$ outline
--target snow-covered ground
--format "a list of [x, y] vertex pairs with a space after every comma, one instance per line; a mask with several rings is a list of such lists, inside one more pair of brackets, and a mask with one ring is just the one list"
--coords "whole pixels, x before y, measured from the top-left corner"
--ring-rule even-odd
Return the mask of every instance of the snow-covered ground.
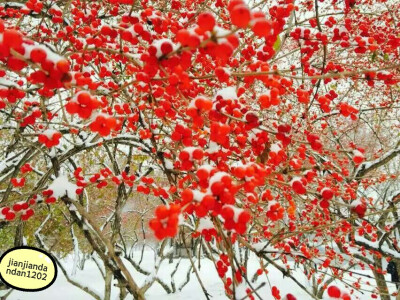
[[[94, 299], [78, 288], [68, 283], [65, 277], [59, 269], [57, 280], [53, 285], [45, 290], [37, 292], [31, 292], [13, 291], [7, 299], [12, 300], [69, 300]], [[101, 274], [93, 260], [86, 261], [83, 271], [78, 269], [75, 275], [71, 275], [73, 271], [74, 259], [72, 255], [62, 261], [65, 268], [72, 279], [88, 287], [97, 293], [102, 298], [104, 294], [104, 284]], [[257, 291], [263, 299], [273, 299], [271, 292], [271, 287], [276, 286], [280, 289], [282, 298], [288, 293], [291, 293], [301, 300], [313, 299], [301, 289], [289, 278], [283, 278], [282, 274], [275, 268], [270, 265], [268, 276], [267, 284], [262, 288]], [[194, 300], [206, 299], [194, 273], [191, 273], [191, 280], [181, 291], [173, 294], [167, 294], [163, 288], [156, 282], [146, 293], [146, 299], [153, 300], [171, 300], [175, 299]], [[205, 287], [214, 300], [220, 300], [227, 299], [224, 293], [223, 285], [217, 274], [211, 261], [206, 259], [202, 259], [199, 272]], [[178, 287], [186, 280], [187, 271], [191, 265], [188, 259], [182, 258], [178, 269], [174, 276], [175, 280], [175, 286]], [[169, 284], [171, 279], [171, 274], [175, 268], [176, 264], [179, 260], [175, 259], [173, 263], [169, 264], [167, 260], [163, 261], [157, 274], [162, 279]], [[150, 251], [145, 251], [145, 256], [141, 265], [144, 270], [151, 271], [154, 267], [154, 254]], [[300, 270], [291, 272], [304, 286], [310, 287], [310, 284]], [[132, 266], [130, 269], [139, 285], [142, 285], [147, 277], [135, 271]], [[259, 266], [256, 259], [250, 259], [248, 269], [249, 274], [252, 276]], [[363, 294], [356, 292], [352, 295], [352, 299], [371, 299], [370, 294]], [[113, 289], [111, 299], [119, 299], [117, 289]], [[260, 277], [253, 286], [258, 286], [262, 281], [266, 281], [265, 275]], [[357, 270], [357, 272], [372, 275], [370, 271]], [[394, 293], [394, 285], [389, 282], [390, 291]], [[333, 284], [344, 288], [343, 284], [338, 281]], [[139, 260], [140, 252], [134, 252], [134, 256]], [[245, 287], [240, 287], [238, 293], [243, 292]], [[351, 277], [351, 282], [356, 281], [357, 277]], [[374, 279], [368, 279], [373, 286]], [[390, 275], [386, 275], [386, 279], [390, 281]], [[244, 298], [238, 294], [237, 299]], [[329, 299], [325, 294], [325, 299]], [[198, 266], [198, 260], [195, 265]], [[132, 299], [131, 296], [126, 299]]]

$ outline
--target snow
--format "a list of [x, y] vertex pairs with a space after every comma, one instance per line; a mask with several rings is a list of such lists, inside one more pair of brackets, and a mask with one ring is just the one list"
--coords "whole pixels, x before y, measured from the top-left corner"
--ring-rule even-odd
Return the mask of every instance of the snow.
[[175, 169], [174, 168], [174, 166], [172, 161], [168, 159], [164, 159], [165, 164], [165, 168], [169, 170]]
[[[136, 271], [128, 262], [124, 260], [135, 281], [142, 286], [154, 276], [169, 284], [173, 272], [179, 262], [177, 272], [173, 275], [177, 292], [168, 295], [158, 283], [154, 283], [144, 296], [149, 300], [184, 300], [200, 300], [205, 299], [204, 295], [194, 273], [190, 272], [191, 281], [179, 291], [179, 287], [185, 282], [187, 273], [191, 266], [190, 261], [185, 258], [177, 258], [170, 264], [167, 260], [163, 260], [157, 268], [158, 260], [154, 260], [154, 252], [147, 248], [144, 252], [144, 258], [140, 266], [145, 270], [149, 270], [150, 275], [144, 275]], [[7, 299], [12, 300], [22, 300], [27, 299], [31, 300], [76, 299], [92, 299], [89, 295], [68, 283], [63, 273], [59, 270], [57, 278], [53, 285], [42, 291], [30, 293], [14, 290]], [[288, 277], [283, 277], [280, 271], [273, 266], [267, 265], [268, 275], [262, 274], [255, 282], [251, 282], [253, 287], [257, 287], [263, 282], [268, 282], [256, 292], [265, 300], [273, 299], [271, 292], [272, 286], [277, 286], [283, 299], [288, 292], [294, 295], [301, 300], [313, 299]], [[74, 265], [74, 254], [65, 257], [61, 262], [70, 278], [84, 286], [88, 287], [103, 298], [104, 294], [104, 283], [101, 273], [93, 259], [85, 262], [83, 270], [78, 269], [76, 275], [71, 275]], [[222, 300], [229, 299], [225, 296], [223, 285], [216, 271], [212, 261], [201, 257], [201, 268], [197, 270], [207, 291], [213, 300]], [[294, 262], [289, 261], [287, 266], [291, 269], [291, 274], [311, 291], [311, 280], [307, 280], [299, 267], [295, 267]], [[255, 256], [251, 254], [247, 268], [249, 280], [260, 266]], [[236, 286], [236, 297], [246, 289], [247, 282]], [[351, 299], [369, 299], [366, 293], [362, 294], [356, 291]], [[132, 252], [133, 261], [139, 261], [142, 252], [137, 249]], [[119, 294], [117, 288], [112, 286], [111, 299], [117, 299]], [[332, 283], [348, 293], [348, 289], [338, 280]], [[372, 276], [372, 271], [357, 270], [356, 272]], [[356, 277], [353, 273], [353, 277], [346, 275], [347, 280], [355, 281]], [[393, 284], [389, 283], [390, 292], [394, 292], [395, 288]], [[385, 275], [386, 279], [390, 282], [390, 275]], [[129, 296], [125, 299], [132, 300], [133, 296]], [[323, 299], [329, 299], [325, 293]], [[0, 291], [0, 296], [6, 292]], [[239, 297], [235, 299], [243, 299]]]
[[226, 36], [230, 34], [231, 32], [228, 30], [218, 26], [216, 26], [213, 28], [213, 32], [214, 30], [216, 37], [217, 35], [217, 38]]
[[12, 87], [19, 88], [19, 86], [15, 83], [2, 77], [0, 77], [0, 89], [1, 87], [1, 86], [8, 87]]
[[235, 299], [246, 299], [247, 297], [246, 289], [248, 288], [246, 284], [243, 281], [242, 283], [236, 286], [235, 293]]
[[[382, 155], [378, 158], [374, 160], [366, 162], [364, 162], [360, 164], [355, 172], [356, 176], [358, 175], [361, 170], [367, 170], [371, 168], [373, 166], [378, 164], [382, 161], [393, 155], [395, 153], [396, 153], [400, 152], [400, 148], [395, 148]], [[364, 156], [360, 151], [356, 150], [353, 151], [354, 156], [364, 157]]]
[[219, 151], [219, 145], [215, 142], [211, 141], [210, 140], [208, 149], [205, 150], [206, 152], [210, 154], [215, 153]]
[[222, 96], [222, 98], [227, 100], [229, 99], [234, 100], [238, 98], [235, 87], [231, 86], [222, 89], [217, 92], [215, 98], [214, 98], [215, 100], [217, 96]]
[[249, 134], [248, 138], [249, 142], [254, 142], [252, 141], [257, 140], [257, 134], [261, 133], [262, 131], [256, 128], [257, 129], [253, 129]]
[[353, 150], [353, 152], [354, 156], [359, 157], [364, 157], [364, 155], [358, 150]]
[[194, 190], [192, 191], [193, 193], [193, 200], [199, 202], [201, 202], [203, 199], [207, 194], [202, 192], [198, 190]]
[[206, 218], [201, 218], [197, 229], [198, 232], [202, 232], [205, 229], [210, 229], [215, 228], [213, 223], [210, 217], [204, 217]]
[[60, 176], [56, 178], [48, 188], [49, 189], [53, 191], [53, 195], [52, 196], [56, 198], [62, 197], [66, 195], [67, 196], [71, 199], [75, 200], [76, 198], [76, 190], [78, 187], [74, 184], [68, 181], [68, 177], [64, 175], [60, 175]]
[[293, 178], [290, 182], [289, 184], [291, 185], [295, 182], [297, 181], [301, 182], [301, 178], [297, 176], [295, 177], [293, 177]]
[[[25, 6], [24, 4], [16, 2], [12, 2], [6, 1], [8, 2], [3, 3], [8, 5], [10, 6], [21, 7], [21, 8]], [[3, 5], [2, 3], [1, 5]]]
[[46, 59], [51, 61], [54, 63], [56, 63], [64, 59], [63, 57], [55, 53], [46, 47], [42, 45], [36, 43], [32, 45], [25, 44], [24, 46], [25, 50], [24, 56], [27, 60], [28, 59], [30, 58], [30, 54], [33, 49], [41, 49], [46, 52], [47, 56]]
[[48, 129], [44, 131], [41, 134], [45, 135], [48, 139], [52, 139], [54, 134], [58, 133], [58, 131], [53, 129]]
[[270, 146], [270, 151], [275, 153], [279, 153], [277, 152], [281, 151], [281, 148], [279, 144], [275, 143]]
[[216, 168], [208, 164], [204, 164], [200, 166], [199, 166], [198, 170], [203, 169], [201, 170], [205, 170], [210, 173], [213, 169], [214, 169]]
[[[373, 241], [368, 240], [364, 237], [357, 234], [356, 236], [355, 234], [355, 240], [369, 246], [370, 247], [374, 249], [379, 249], [379, 241], [371, 242]], [[391, 249], [385, 245], [382, 245], [381, 248], [382, 251], [388, 253], [392, 256], [398, 259], [400, 259], [400, 253], [395, 251]]]

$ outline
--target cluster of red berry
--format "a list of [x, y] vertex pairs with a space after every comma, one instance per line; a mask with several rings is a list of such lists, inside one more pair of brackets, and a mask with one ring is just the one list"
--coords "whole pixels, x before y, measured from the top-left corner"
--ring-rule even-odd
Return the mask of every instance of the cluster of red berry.
[[[271, 107], [271, 106], [275, 106], [279, 105], [281, 100], [280, 101], [279, 94], [279, 89], [275, 88], [273, 88], [268, 92], [270, 93], [265, 93], [259, 96], [259, 101], [261, 108], [267, 109]], [[300, 102], [300, 98], [299, 96], [299, 100]]]
[[25, 50], [27, 55], [29, 54], [30, 61], [40, 66], [40, 69], [31, 73], [28, 79], [34, 84], [43, 84], [44, 86], [41, 93], [52, 95], [51, 89], [59, 88], [64, 87], [66, 83], [70, 82], [72, 78], [69, 72], [70, 68], [69, 62], [63, 58], [53, 53], [43, 46], [36, 45], [29, 41], [25, 41]]
[[229, 258], [226, 254], [222, 254], [221, 253], [220, 258], [216, 263], [216, 267], [219, 277], [223, 278], [227, 272], [230, 265]]
[[89, 127], [92, 132], [97, 132], [100, 136], [104, 137], [110, 135], [111, 131], [117, 129], [117, 125], [118, 120], [116, 118], [109, 116], [101, 114], [102, 115], [98, 115], [92, 123], [90, 123]]
[[11, 180], [11, 184], [15, 187], [23, 187], [25, 185], [25, 181], [26, 181], [24, 177], [20, 178], [12, 178]]
[[28, 173], [32, 171], [33, 170], [32, 166], [28, 163], [24, 164], [23, 166], [21, 166], [20, 170], [22, 174]]
[[[137, 17], [130, 17], [126, 16], [123, 19], [124, 23], [122, 23], [120, 27], [127, 28], [120, 33], [120, 35], [122, 40], [127, 41], [135, 46], [139, 41], [139, 37], [145, 41], [151, 42], [152, 38], [151, 33], [145, 29], [145, 26], [141, 23]], [[107, 26], [103, 26], [101, 30], [102, 34], [114, 37], [116, 31]], [[133, 26], [127, 27], [132, 24]]]
[[204, 123], [203, 116], [202, 118], [202, 113], [210, 111], [212, 108], [212, 101], [208, 99], [202, 97], [198, 97], [192, 101], [186, 110], [188, 117], [189, 115], [192, 119], [193, 125], [196, 127], [202, 127]]
[[240, 209], [232, 205], [224, 205], [221, 211], [221, 215], [224, 220], [224, 225], [225, 229], [232, 231], [234, 231], [239, 234], [243, 234], [245, 233], [247, 228], [247, 223], [251, 220], [251, 216], [249, 212], [243, 209]]
[[281, 141], [281, 142], [283, 146], [284, 147], [288, 146], [291, 142], [290, 131], [291, 133], [292, 127], [288, 124], [282, 124], [277, 127], [278, 133], [276, 134], [276, 138]]
[[114, 176], [112, 179], [112, 180], [115, 184], [119, 185], [123, 182], [129, 186], [132, 187], [134, 183], [135, 179], [136, 178], [134, 174], [130, 175], [129, 175], [124, 171], [122, 171], [120, 176]]
[[[0, 88], [0, 99], [8, 99], [6, 100], [10, 103], [15, 103], [17, 100], [22, 99], [25, 97], [25, 92], [20, 90], [19, 89], [14, 87], [9, 87], [11, 88]], [[6, 106], [6, 102], [5, 102], [2, 100], [0, 100], [0, 109], [4, 109]], [[5, 73], [1, 73], [1, 70], [0, 73], [0, 78], [3, 77], [4, 77]]]
[[[98, 188], [102, 188], [107, 186], [108, 185], [107, 180], [113, 175], [112, 171], [108, 168], [102, 168], [104, 169], [100, 169], [99, 173], [96, 173], [88, 180], [92, 183], [96, 183], [96, 187]], [[82, 185], [83, 187], [86, 185]]]
[[323, 147], [319, 136], [315, 134], [307, 134], [307, 140], [310, 144], [312, 149], [316, 151], [320, 151]]
[[[69, 73], [70, 66], [68, 61], [52, 52], [44, 46], [38, 45], [31, 41], [24, 38], [20, 32], [14, 29], [5, 29], [3, 22], [0, 22], [0, 33], [2, 40], [0, 44], [0, 59], [6, 62], [8, 68], [18, 73], [30, 63], [38, 65], [40, 69], [35, 71], [28, 75], [27, 79], [33, 84], [37, 84], [39, 83], [45, 85], [38, 92], [42, 95], [53, 96], [51, 89], [63, 87], [66, 83], [71, 81], [72, 79]], [[11, 91], [6, 95], [10, 102], [22, 95], [22, 92]]]
[[351, 212], [356, 213], [359, 218], [363, 218], [364, 217], [367, 210], [367, 206], [365, 202], [365, 201], [358, 200], [351, 202]]
[[180, 169], [185, 170], [189, 170], [193, 168], [193, 164], [194, 160], [201, 161], [204, 155], [204, 154], [203, 150], [199, 148], [193, 147], [186, 147], [179, 153], [179, 157], [181, 164], [181, 165]]
[[181, 192], [182, 204], [185, 213], [191, 214], [195, 213], [197, 217], [202, 218], [206, 216], [208, 212], [216, 209], [217, 202], [215, 198], [211, 195], [205, 195], [197, 191], [193, 192], [191, 189], [186, 189]]
[[229, 2], [228, 9], [233, 26], [234, 25], [240, 28], [246, 28], [250, 25], [252, 30], [256, 36], [265, 38], [268, 44], [272, 44], [276, 41], [277, 35], [282, 29], [285, 23], [283, 19], [289, 16], [291, 11], [294, 9], [294, 5], [290, 2], [285, 8], [281, 7], [273, 7], [269, 10], [272, 17], [277, 18], [274, 20], [268, 20], [263, 12], [259, 11], [250, 11], [250, 10], [245, 2], [241, 0], [234, 0]]
[[231, 130], [230, 126], [228, 124], [224, 124], [217, 122], [212, 122], [210, 128], [210, 140], [217, 143], [217, 144], [221, 145], [226, 148], [229, 148], [230, 143], [229, 140], [229, 134]]
[[283, 219], [285, 210], [277, 201], [271, 201], [270, 203], [269, 201], [268, 209], [266, 213], [266, 216], [272, 221], [277, 221]]
[[46, 147], [50, 148], [56, 146], [60, 143], [60, 139], [62, 136], [60, 132], [52, 130], [46, 130], [46, 131], [38, 135], [38, 142], [45, 145]]
[[150, 228], [154, 231], [155, 237], [161, 240], [170, 237], [174, 237], [177, 235], [178, 231], [179, 217], [181, 209], [180, 205], [176, 204], [169, 204], [168, 206], [164, 205], [158, 206], [155, 210], [155, 218], [151, 219], [149, 223]]
[[[29, 125], [34, 125], [36, 122], [36, 120], [42, 117], [42, 113], [38, 107], [37, 108], [38, 104], [35, 103], [33, 106], [32, 110], [31, 108], [31, 113], [24, 117], [23, 118], [21, 123], [20, 124], [21, 127], [25, 127]], [[49, 116], [49, 120], [52, 118], [50, 111], [47, 115], [48, 118]], [[19, 117], [18, 119], [20, 119]]]
[[101, 102], [87, 92], [85, 91], [81, 91], [76, 94], [65, 106], [66, 111], [71, 114], [78, 114], [79, 118], [87, 119], [91, 117], [94, 110], [95, 110], [101, 107]]
[[187, 147], [192, 146], [192, 131], [188, 128], [180, 124], [177, 124], [175, 127], [174, 131], [171, 134], [171, 139], [176, 142], [182, 142], [183, 145]]
[[351, 116], [349, 117], [353, 120], [357, 120], [357, 115], [359, 111], [355, 108], [347, 103], [341, 102], [339, 105], [339, 109], [341, 114], [346, 117], [347, 117]]
[[23, 222], [27, 220], [34, 215], [34, 211], [33, 210], [30, 206], [35, 204], [36, 203], [34, 199], [31, 199], [27, 202], [18, 202], [13, 205], [12, 208], [8, 207], [4, 207], [1, 209], [1, 213], [6, 220], [11, 221], [15, 219], [18, 212], [20, 212], [20, 218]]
[[323, 208], [329, 208], [329, 200], [331, 200], [333, 198], [334, 194], [332, 190], [333, 189], [327, 188], [329, 187], [324, 187], [321, 191], [321, 195], [322, 199], [319, 204]]
[[[40, 13], [43, 8], [43, 2], [42, 2], [38, 0], [28, 0], [25, 4], [27, 10], [26, 10], [28, 14], [31, 10], [37, 13]], [[24, 7], [23, 9], [22, 8], [24, 14]]]
[[54, 194], [53, 190], [49, 189], [44, 191], [43, 190], [42, 194], [45, 198], [45, 203], [49, 204], [54, 203], [55, 203], [57, 199], [52, 195]]

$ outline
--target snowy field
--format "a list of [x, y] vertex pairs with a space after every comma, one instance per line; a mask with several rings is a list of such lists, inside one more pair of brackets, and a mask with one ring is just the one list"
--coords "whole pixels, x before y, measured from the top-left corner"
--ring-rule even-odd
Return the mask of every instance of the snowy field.
[[[54, 284], [46, 290], [42, 291], [29, 293], [20, 291], [13, 291], [7, 299], [12, 300], [65, 300], [94, 299], [78, 288], [68, 283], [62, 272], [58, 268], [58, 276]], [[62, 261], [65, 268], [72, 279], [89, 288], [96, 292], [100, 297], [104, 297], [104, 285], [101, 273], [93, 260], [87, 260], [83, 270], [78, 269], [75, 275], [70, 275], [73, 273], [74, 259], [72, 255]], [[270, 265], [267, 283], [264, 287], [258, 290], [259, 295], [264, 299], [273, 299], [270, 291], [272, 286], [276, 286], [280, 289], [282, 298], [284, 297], [286, 293], [291, 293], [296, 296], [298, 300], [302, 300], [313, 299], [301, 289], [289, 278], [283, 278], [282, 274]], [[153, 300], [171, 300], [175, 299], [190, 300], [196, 300], [205, 299], [204, 295], [194, 273], [191, 273], [191, 280], [181, 291], [173, 294], [167, 294], [163, 288], [156, 282], [146, 293], [146, 299]], [[217, 274], [211, 261], [207, 259], [202, 259], [199, 272], [205, 286], [210, 295], [212, 300], [220, 300], [227, 299], [224, 293], [223, 285]], [[163, 261], [157, 274], [157, 276], [170, 285], [171, 275], [178, 260], [177, 258], [173, 263], [169, 264], [167, 260]], [[179, 287], [186, 279], [186, 275], [190, 265], [190, 260], [182, 258], [178, 269], [174, 277], [176, 287]], [[145, 256], [141, 265], [143, 269], [150, 272], [154, 267], [154, 254], [150, 251], [145, 251]], [[145, 282], [147, 277], [135, 271], [132, 266], [130, 269], [136, 281], [141, 285]], [[292, 273], [304, 286], [311, 287], [304, 275], [299, 271], [293, 271]], [[251, 275], [259, 268], [256, 259], [250, 259], [248, 269]], [[352, 295], [352, 299], [371, 299], [370, 294], [363, 294], [357, 292]], [[113, 289], [111, 299], [119, 299], [118, 294], [118, 289]], [[253, 285], [258, 286], [262, 281], [266, 281], [265, 275], [260, 277]], [[140, 258], [140, 251], [134, 253], [134, 257], [137, 262]], [[367, 274], [372, 276], [372, 272], [368, 271], [357, 270], [357, 272]], [[336, 280], [334, 284], [344, 289], [344, 285]], [[238, 295], [244, 291], [245, 286], [239, 287]], [[394, 292], [394, 285], [389, 283], [390, 292]], [[368, 280], [373, 284], [375, 280], [366, 278], [363, 280]], [[356, 281], [357, 277], [352, 277], [351, 282]], [[386, 275], [386, 279], [390, 281], [390, 275]], [[325, 293], [324, 299], [330, 299]], [[243, 299], [245, 295], [236, 299]], [[198, 266], [198, 260], [195, 265]], [[131, 296], [126, 299], [132, 299]]]

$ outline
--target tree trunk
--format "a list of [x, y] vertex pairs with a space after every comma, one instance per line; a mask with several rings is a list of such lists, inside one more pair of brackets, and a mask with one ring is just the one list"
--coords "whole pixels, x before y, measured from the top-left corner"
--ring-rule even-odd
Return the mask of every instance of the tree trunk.
[[112, 277], [112, 271], [107, 268], [106, 267], [105, 282], [105, 287], [104, 300], [110, 300], [111, 298], [111, 293]]
[[14, 247], [24, 246], [23, 245], [24, 231], [23, 226], [24, 228], [24, 223], [21, 221], [20, 221], [17, 226], [14, 239]]
[[391, 300], [388, 290], [384, 275], [376, 271], [376, 269], [382, 269], [382, 260], [376, 256], [374, 255], [373, 257], [375, 265], [375, 270], [374, 268], [373, 272], [379, 291], [380, 295], [382, 300]]

